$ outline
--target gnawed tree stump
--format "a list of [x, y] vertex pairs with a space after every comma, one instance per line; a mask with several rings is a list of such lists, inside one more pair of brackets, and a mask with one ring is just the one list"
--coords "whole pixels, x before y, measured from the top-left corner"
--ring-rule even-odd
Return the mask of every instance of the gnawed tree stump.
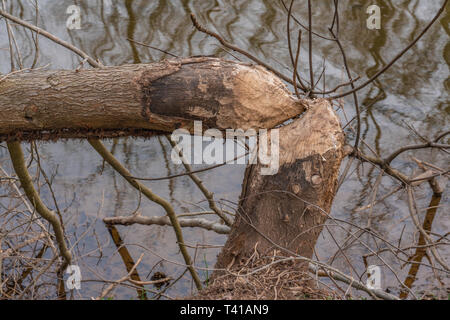
[[71, 138], [101, 138], [125, 136], [148, 136], [158, 132], [171, 132], [178, 128], [185, 128], [192, 132], [194, 120], [202, 120], [205, 128], [229, 129], [271, 128], [303, 112], [305, 107], [304, 102], [293, 97], [280, 79], [262, 67], [207, 57], [195, 57], [161, 61], [157, 63], [129, 65], [88, 70], [47, 71], [39, 70], [9, 74], [0, 79], [0, 142], [6, 140], [25, 140]]
[[[290, 257], [298, 254], [311, 259], [316, 241], [327, 218], [336, 191], [339, 169], [343, 155], [344, 136], [338, 118], [328, 101], [320, 99], [312, 102], [308, 111], [299, 119], [280, 129], [280, 167], [277, 174], [270, 176], [259, 175], [261, 164], [252, 165], [247, 168], [237, 216], [228, 239], [218, 258], [215, 269], [223, 269], [242, 274], [251, 271], [250, 266], [261, 267], [263, 262], [270, 264], [274, 255]], [[234, 299], [239, 298], [257, 298], [258, 287], [257, 283], [263, 283], [266, 288], [260, 288], [260, 297], [272, 299], [278, 294], [278, 298], [294, 298], [281, 286], [292, 286], [294, 281], [298, 281], [302, 272], [307, 272], [308, 264], [292, 261], [275, 265], [251, 276], [259, 281], [230, 276], [228, 272], [218, 271], [213, 273], [209, 287], [196, 298], [216, 299], [222, 297]], [[278, 288], [271, 288], [267, 281], [272, 274], [283, 274], [288, 277], [287, 281], [278, 279]], [[255, 257], [260, 260], [255, 264]], [[288, 278], [296, 273], [294, 278]]]

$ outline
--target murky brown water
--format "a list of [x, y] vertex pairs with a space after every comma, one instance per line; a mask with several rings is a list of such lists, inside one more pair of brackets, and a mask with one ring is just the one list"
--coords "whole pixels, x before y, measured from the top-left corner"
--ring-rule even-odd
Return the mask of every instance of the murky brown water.
[[[75, 1], [81, 6], [82, 29], [70, 31], [66, 30], [67, 8], [75, 2], [69, 0], [55, 1], [40, 0], [39, 26], [72, 43], [107, 65], [150, 62], [169, 57], [163, 53], [134, 44], [129, 38], [163, 49], [180, 56], [213, 55], [232, 58], [218, 46], [218, 42], [196, 31], [190, 22], [189, 13], [193, 11], [204, 25], [288, 75], [290, 62], [286, 38], [286, 14], [281, 4], [276, 0], [199, 1]], [[362, 137], [378, 152], [385, 154], [401, 145], [419, 141], [411, 133], [406, 123], [412, 125], [420, 132], [430, 137], [449, 128], [450, 110], [449, 102], [450, 26], [450, 9], [448, 7], [441, 20], [432, 27], [429, 33], [388, 72], [358, 95], [363, 106], [371, 105], [362, 115]], [[139, 194], [107, 166], [103, 167], [101, 159], [87, 143], [78, 141], [39, 144], [45, 170], [55, 174], [54, 188], [62, 209], [68, 207], [64, 214], [70, 240], [73, 244], [93, 224], [87, 235], [78, 244], [74, 262], [81, 267], [84, 280], [97, 279], [96, 273], [110, 280], [121, 278], [127, 272], [109, 233], [101, 221], [102, 217], [127, 215], [134, 212], [139, 202]], [[368, 30], [365, 26], [367, 15], [365, 1], [341, 1], [341, 38], [346, 47], [350, 66], [354, 74], [370, 76], [412, 40], [437, 11], [442, 1], [371, 1], [382, 9], [381, 31]], [[138, 269], [141, 279], [149, 279], [155, 271], [161, 271], [175, 278], [182, 273], [183, 268], [161, 260], [159, 256], [182, 263], [172, 229], [163, 227], [130, 226], [117, 228], [133, 259], [145, 252], [146, 257]], [[157, 177], [183, 172], [182, 167], [173, 165], [170, 159], [170, 146], [165, 139], [154, 138], [149, 141], [128, 139], [105, 143], [136, 176]], [[366, 165], [350, 176], [339, 191], [332, 209], [333, 216], [364, 227], [367, 222], [367, 213], [353, 213], [355, 208], [368, 203], [368, 195], [379, 172]], [[371, 227], [394, 243], [403, 231], [403, 243], [415, 243], [418, 235], [414, 233], [402, 192], [375, 206]], [[145, 183], [160, 195], [170, 200], [178, 212], [194, 211], [207, 206], [198, 190], [186, 176], [172, 181]], [[201, 178], [217, 199], [237, 200], [245, 166], [231, 165], [200, 174]], [[325, 58], [327, 88], [331, 88], [346, 78], [338, 50], [332, 43], [314, 38], [314, 58], [316, 70], [321, 70]], [[39, 66], [50, 64], [51, 69], [75, 69], [81, 58], [41, 37]], [[314, 10], [314, 23], [317, 32], [326, 35], [332, 16], [331, 1], [319, 1]], [[443, 196], [432, 225], [433, 232], [444, 234], [450, 229], [448, 190]], [[187, 243], [222, 245], [227, 237], [196, 229], [185, 229]], [[26, 67], [33, 63], [34, 54], [30, 33], [16, 27], [16, 34]], [[7, 1], [8, 10], [15, 15], [35, 23], [33, 1]], [[318, 256], [325, 261], [338, 251], [333, 239], [325, 231], [316, 246]], [[357, 243], [346, 250], [358, 273], [361, 277], [365, 269], [362, 256], [370, 251]], [[8, 43], [3, 21], [0, 21], [0, 72], [9, 73]], [[415, 292], [437, 285], [429, 268], [421, 267], [413, 287]], [[218, 249], [197, 249], [196, 265], [213, 267]], [[188, 274], [165, 294], [171, 296], [181, 296], [189, 293], [192, 286]], [[415, 152], [416, 157], [443, 167], [449, 166], [435, 151]], [[102, 287], [98, 283], [86, 281], [75, 297], [97, 296]], [[399, 284], [389, 269], [383, 266], [383, 287], [399, 293]], [[163, 215], [163, 209], [148, 201], [143, 201], [140, 209], [144, 215]], [[410, 266], [403, 268], [393, 257], [386, 255], [385, 259], [404, 281]], [[404, 172], [411, 173], [414, 169], [406, 153], [393, 164]], [[418, 192], [419, 206], [428, 207], [432, 192], [424, 186]], [[349, 273], [353, 272], [342, 255], [337, 255], [334, 265]], [[397, 184], [386, 176], [378, 194], [386, 194]], [[116, 291], [116, 298], [136, 298], [136, 290], [120, 289]], [[295, 16], [306, 22], [306, 5], [300, 3], [294, 7]], [[332, 234], [339, 243], [343, 243], [349, 233], [335, 227]], [[1, 165], [11, 171], [6, 150], [0, 147]], [[303, 49], [301, 72], [307, 76], [307, 50]], [[381, 245], [365, 234], [360, 238], [373, 248]], [[346, 100], [346, 117], [353, 117], [352, 99]], [[50, 195], [43, 189], [44, 198], [50, 206]], [[375, 258], [368, 258], [369, 264], [382, 264]], [[98, 247], [99, 242], [103, 250], [89, 253]], [[449, 287], [449, 276], [442, 281]]]

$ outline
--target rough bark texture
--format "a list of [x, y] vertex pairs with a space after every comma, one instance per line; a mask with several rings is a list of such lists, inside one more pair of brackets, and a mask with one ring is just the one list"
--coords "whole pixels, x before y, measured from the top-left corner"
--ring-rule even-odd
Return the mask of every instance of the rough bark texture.
[[[343, 154], [344, 137], [338, 118], [326, 100], [315, 100], [303, 117], [280, 129], [280, 167], [278, 173], [272, 176], [259, 175], [261, 164], [249, 166], [246, 171], [238, 214], [227, 243], [218, 258], [216, 268], [232, 268], [244, 261], [257, 250], [261, 256], [270, 255], [275, 247], [267, 238], [280, 246], [305, 257], [311, 257], [316, 240], [322, 229], [322, 224], [326, 221], [335, 193], [339, 169]], [[281, 251], [280, 253], [289, 256], [289, 253]]]
[[158, 63], [121, 66], [90, 70], [68, 71], [42, 71], [20, 72], [0, 78], [0, 141], [11, 140], [112, 137], [131, 135], [146, 136], [158, 131], [171, 132], [178, 128], [185, 128], [192, 131], [194, 119], [204, 121], [204, 128], [216, 128], [220, 129], [235, 128], [271, 128], [304, 111], [305, 102], [294, 98], [279, 79], [262, 67], [206, 57], [196, 57], [162, 61]]

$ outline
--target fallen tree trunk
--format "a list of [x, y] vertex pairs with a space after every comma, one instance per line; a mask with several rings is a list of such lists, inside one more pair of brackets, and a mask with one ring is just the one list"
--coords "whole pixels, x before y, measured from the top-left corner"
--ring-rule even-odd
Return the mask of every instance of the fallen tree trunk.
[[[343, 155], [343, 135], [338, 118], [327, 100], [300, 100], [295, 98], [278, 78], [262, 67], [205, 57], [161, 61], [157, 63], [74, 71], [38, 71], [14, 73], [0, 78], [0, 141], [70, 138], [105, 138], [123, 136], [149, 136], [159, 132], [171, 132], [181, 127], [193, 132], [194, 120], [203, 121], [203, 128], [231, 129], [270, 129], [308, 110], [302, 117], [279, 129], [279, 171], [274, 175], [261, 175], [262, 164], [250, 165], [246, 171], [238, 213], [228, 240], [217, 261], [216, 269], [238, 270], [272, 258], [277, 255], [312, 257], [314, 245], [326, 219], [334, 196], [339, 168]], [[212, 275], [213, 284], [198, 297], [218, 298], [211, 292], [225, 288], [220, 276], [233, 274], [221, 271]], [[277, 264], [273, 272], [283, 274], [287, 267], [291, 271], [307, 272], [307, 264], [300, 264], [293, 260], [290, 265]], [[232, 298], [239, 298], [239, 290], [232, 292]], [[256, 281], [265, 280], [260, 274]]]
[[[280, 129], [280, 167], [277, 174], [264, 176], [259, 174], [261, 163], [247, 167], [237, 216], [228, 239], [218, 258], [215, 268], [221, 270], [213, 273], [209, 287], [195, 298], [208, 299], [228, 298], [236, 299], [267, 298], [295, 298], [291, 291], [296, 285], [303, 292], [312, 286], [299, 282], [302, 273], [307, 273], [309, 264], [295, 259], [296, 254], [311, 259], [316, 241], [327, 218], [335, 194], [340, 164], [343, 157], [344, 136], [338, 118], [327, 100], [315, 100], [303, 117]], [[295, 257], [288, 263], [272, 264], [281, 257]], [[260, 272], [253, 273], [257, 268], [262, 268]], [[273, 282], [268, 281], [272, 276]]]
[[298, 100], [292, 96], [280, 79], [262, 67], [207, 57], [196, 57], [162, 61], [157, 63], [120, 66], [89, 70], [69, 71], [44, 71], [16, 72], [0, 78], [0, 141], [69, 138], [102, 138], [132, 135], [137, 136], [148, 136], [158, 132], [171, 132], [179, 127], [193, 131], [193, 120], [202, 120], [205, 128], [215, 128], [219, 129], [236, 128], [248, 129], [271, 128], [303, 112], [305, 108], [305, 101]]

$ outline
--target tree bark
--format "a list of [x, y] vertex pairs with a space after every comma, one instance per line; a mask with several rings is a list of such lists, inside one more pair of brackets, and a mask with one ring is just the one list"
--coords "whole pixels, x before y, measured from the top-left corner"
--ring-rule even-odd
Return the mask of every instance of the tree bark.
[[232, 228], [229, 238], [220, 254], [216, 265], [216, 269], [235, 269], [257, 251], [259, 256], [270, 255], [275, 248], [284, 256], [300, 255], [311, 259], [316, 241], [327, 218], [335, 193], [340, 164], [343, 157], [344, 136], [338, 118], [327, 100], [317, 99], [303, 117], [280, 129], [280, 167], [277, 174], [270, 176], [259, 175], [261, 164], [251, 165], [246, 169], [237, 217]]
[[132, 135], [137, 136], [148, 136], [158, 132], [171, 132], [179, 127], [193, 131], [193, 120], [202, 120], [204, 129], [215, 128], [219, 129], [236, 128], [248, 129], [271, 128], [303, 112], [307, 103], [292, 96], [280, 79], [262, 67], [207, 57], [192, 57], [165, 61], [149, 64], [129, 65], [89, 70], [69, 71], [45, 71], [17, 72], [0, 78], [0, 141], [70, 138], [102, 138]]

